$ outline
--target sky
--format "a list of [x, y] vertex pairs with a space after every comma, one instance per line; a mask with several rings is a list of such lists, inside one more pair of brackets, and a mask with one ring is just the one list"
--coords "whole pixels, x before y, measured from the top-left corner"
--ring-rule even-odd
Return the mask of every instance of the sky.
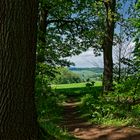
[[90, 48], [85, 52], [81, 53], [80, 55], [69, 57], [66, 59], [70, 60], [70, 61], [75, 63], [75, 66], [73, 67], [79, 67], [81, 68], [86, 67], [90, 67], [88, 68], [93, 67], [103, 67], [103, 60], [102, 55], [97, 57], [96, 58], [93, 52], [93, 50], [94, 49]]
[[[103, 54], [101, 54], [101, 56], [96, 57], [93, 52], [93, 48], [89, 48], [86, 52], [84, 52], [79, 55], [74, 56], [66, 58], [69, 60], [70, 60], [70, 61], [75, 63], [75, 66], [73, 67], [88, 68], [95, 67], [99, 67], [103, 68]], [[122, 49], [122, 57], [129, 58], [132, 56], [132, 52], [134, 48], [134, 44], [135, 45], [133, 41], [129, 42], [130, 43], [126, 42], [128, 43], [125, 42], [124, 45], [123, 43], [121, 47]], [[118, 52], [119, 46], [115, 46], [113, 50], [113, 59], [114, 63], [118, 61], [118, 54], [119, 56]]]
[[[80, 55], [69, 57], [66, 59], [70, 60], [70, 61], [75, 63], [75, 66], [73, 67], [81, 67], [79, 68], [88, 67], [103, 67], [103, 55], [96, 57], [93, 52], [93, 49], [91, 48], [89, 49], [85, 52], [81, 53]], [[124, 43], [122, 47], [124, 48], [128, 48], [123, 50], [124, 52], [125, 50], [125, 54], [128, 54], [126, 55], [130, 54], [130, 52], [134, 49], [132, 49], [134, 45], [135, 44], [131, 42], [128, 47], [127, 44], [128, 43]], [[124, 7], [123, 7], [124, 9], [119, 12], [123, 13], [123, 16], [126, 17], [127, 17], [127, 14], [124, 12], [127, 11], [129, 6], [132, 1], [133, 3], [133, 0], [130, 0], [126, 2]], [[118, 51], [115, 51], [119, 49], [117, 48], [116, 47], [113, 51], [113, 59], [114, 59], [113, 61], [115, 62], [117, 58], [116, 58], [118, 54], [115, 53]], [[117, 27], [114, 31], [119, 33], [119, 29], [121, 28]]]

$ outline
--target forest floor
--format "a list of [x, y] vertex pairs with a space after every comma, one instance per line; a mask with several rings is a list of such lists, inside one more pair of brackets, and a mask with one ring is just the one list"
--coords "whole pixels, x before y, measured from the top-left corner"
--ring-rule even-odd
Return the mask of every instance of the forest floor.
[[61, 126], [66, 129], [68, 130], [68, 132], [76, 138], [80, 139], [81, 140], [140, 140], [140, 129], [129, 127], [109, 127], [97, 125], [94, 125], [88, 122], [87, 119], [83, 118], [81, 118], [81, 115], [78, 109], [79, 102], [77, 101], [73, 98], [72, 98], [68, 100], [63, 104], [64, 110], [63, 117], [63, 121], [61, 122]]

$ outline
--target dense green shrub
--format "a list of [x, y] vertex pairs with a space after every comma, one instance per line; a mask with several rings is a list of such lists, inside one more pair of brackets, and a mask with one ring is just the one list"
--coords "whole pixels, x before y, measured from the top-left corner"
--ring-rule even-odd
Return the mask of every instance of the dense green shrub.
[[126, 104], [128, 103], [122, 101], [118, 102], [117, 97], [117, 93], [114, 94], [110, 93], [109, 94], [103, 97], [104, 96], [98, 96], [98, 98], [94, 98], [94, 96], [90, 94], [86, 94], [86, 95], [82, 97], [81, 102], [80, 110], [81, 110], [84, 115], [85, 113], [89, 120], [95, 124], [115, 125], [134, 125], [139, 126], [139, 123], [136, 124], [135, 120], [140, 120], [139, 113], [140, 115], [140, 105], [131, 106], [133, 107], [131, 108], [133, 109], [129, 110], [129, 104]]

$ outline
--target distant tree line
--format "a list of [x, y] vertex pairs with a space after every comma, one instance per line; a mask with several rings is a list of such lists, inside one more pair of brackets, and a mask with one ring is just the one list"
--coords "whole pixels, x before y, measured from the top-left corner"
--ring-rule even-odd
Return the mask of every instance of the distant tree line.
[[82, 82], [82, 80], [79, 74], [77, 74], [71, 71], [67, 68], [58, 68], [59, 70], [58, 69], [58, 74], [56, 76], [53, 81], [53, 83], [58, 84], [65, 84], [74, 83], [78, 83]]

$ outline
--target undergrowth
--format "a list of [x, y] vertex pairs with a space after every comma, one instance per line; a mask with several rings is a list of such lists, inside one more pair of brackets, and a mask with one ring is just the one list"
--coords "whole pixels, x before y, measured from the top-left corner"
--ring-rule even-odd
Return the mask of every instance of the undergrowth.
[[81, 104], [80, 109], [84, 115], [82, 116], [86, 116], [92, 123], [96, 124], [100, 124], [110, 126], [131, 126], [140, 127], [140, 105], [131, 106], [131, 110], [129, 107], [129, 104], [128, 104], [124, 102], [118, 102], [117, 96], [115, 99], [114, 95], [110, 94], [107, 96], [103, 97], [99, 96], [95, 98], [94, 96], [90, 94], [87, 94], [81, 98]]
[[60, 104], [64, 101], [66, 97], [65, 96], [61, 94], [57, 94], [51, 91], [48, 92], [43, 94], [38, 93], [36, 96], [36, 105], [38, 117], [38, 121], [40, 128], [40, 134], [41, 132], [40, 140], [77, 140], [69, 134], [68, 134], [66, 130], [62, 129], [59, 125], [62, 119], [63, 119], [62, 116], [63, 109], [62, 106], [58, 105]]

